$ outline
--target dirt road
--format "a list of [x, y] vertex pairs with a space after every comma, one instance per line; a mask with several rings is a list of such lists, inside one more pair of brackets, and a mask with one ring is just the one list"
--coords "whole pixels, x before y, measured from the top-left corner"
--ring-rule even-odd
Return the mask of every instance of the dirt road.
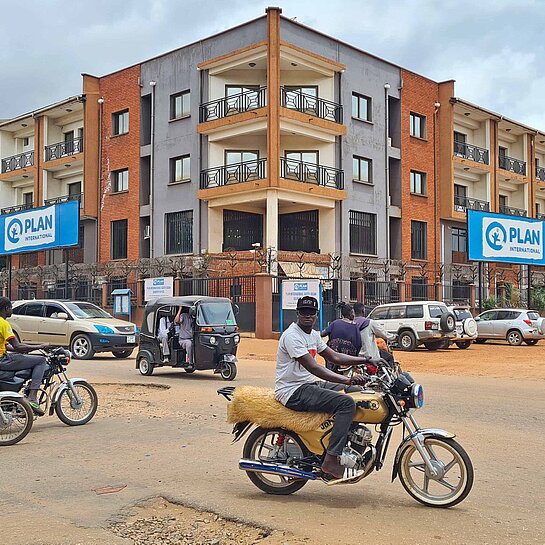
[[[24, 442], [1, 450], [4, 473], [0, 481], [0, 543], [56, 545], [198, 543], [211, 545], [262, 543], [270, 545], [372, 543], [472, 544], [545, 543], [545, 522], [542, 515], [545, 502], [545, 473], [541, 462], [545, 444], [545, 354], [541, 345], [515, 347], [487, 344], [465, 350], [453, 349], [435, 352], [396, 353], [403, 365], [426, 389], [426, 406], [417, 416], [422, 426], [441, 427], [454, 431], [471, 456], [475, 467], [475, 487], [466, 501], [449, 511], [424, 508], [409, 497], [398, 482], [389, 483], [394, 448], [387, 456], [385, 469], [354, 486], [327, 487], [320, 483], [310, 483], [291, 497], [272, 497], [259, 492], [237, 467], [242, 445], [231, 445], [230, 428], [225, 422], [225, 402], [215, 391], [225, 383], [209, 372], [189, 374], [162, 368], [151, 377], [141, 377], [134, 368], [134, 360], [119, 361], [108, 357], [71, 364], [71, 376], [85, 376], [98, 387], [101, 408], [92, 422], [80, 428], [67, 428], [54, 417], [39, 419]], [[239, 375], [234, 384], [273, 385], [275, 343], [244, 338], [240, 351]], [[400, 441], [397, 432], [391, 444]], [[160, 497], [181, 505], [172, 505]]]

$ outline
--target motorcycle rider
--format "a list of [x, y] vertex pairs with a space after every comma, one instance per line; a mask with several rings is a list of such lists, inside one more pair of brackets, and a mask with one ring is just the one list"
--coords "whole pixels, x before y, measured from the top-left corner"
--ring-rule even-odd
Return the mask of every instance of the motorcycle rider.
[[[334, 414], [335, 418], [327, 451], [322, 466], [322, 471], [338, 479], [344, 476], [344, 468], [338, 460], [346, 444], [347, 436], [355, 414], [356, 406], [353, 398], [339, 391], [345, 386], [364, 384], [364, 375], [356, 375], [351, 378], [336, 373], [317, 363], [315, 357], [318, 352], [325, 360], [337, 365], [355, 365], [369, 362], [369, 358], [346, 355], [336, 352], [327, 346], [313, 326], [317, 318], [318, 302], [314, 297], [306, 296], [299, 299], [296, 305], [297, 321], [291, 324], [282, 335], [278, 344], [275, 392], [276, 399], [288, 408], [297, 411], [320, 411]], [[317, 382], [316, 377], [324, 380]]]
[[18, 371], [26, 369], [32, 369], [32, 375], [28, 400], [33, 410], [36, 414], [41, 416], [45, 413], [37, 401], [37, 394], [42, 382], [44, 374], [47, 368], [46, 357], [37, 355], [25, 355], [30, 351], [47, 348], [48, 344], [32, 345], [22, 344], [17, 340], [7, 319], [12, 315], [12, 305], [10, 300], [6, 297], [0, 297], [0, 371]]

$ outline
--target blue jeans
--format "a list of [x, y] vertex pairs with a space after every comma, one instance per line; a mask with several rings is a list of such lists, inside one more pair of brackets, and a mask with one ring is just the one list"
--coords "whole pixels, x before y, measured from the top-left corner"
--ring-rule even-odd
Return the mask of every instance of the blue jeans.
[[28, 369], [32, 369], [32, 373], [30, 386], [30, 390], [38, 390], [42, 383], [44, 374], [48, 366], [44, 356], [22, 354], [6, 352], [4, 356], [0, 360], [0, 371], [18, 371]]

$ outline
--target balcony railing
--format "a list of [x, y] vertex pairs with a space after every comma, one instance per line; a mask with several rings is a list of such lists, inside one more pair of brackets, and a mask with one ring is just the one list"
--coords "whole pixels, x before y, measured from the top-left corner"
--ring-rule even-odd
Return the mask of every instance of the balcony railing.
[[33, 203], [27, 203], [23, 204], [17, 205], [10, 207], [8, 207], [0, 209], [0, 213], [1, 215], [5, 215], [23, 211], [28, 210], [33, 208]]
[[344, 189], [344, 171], [335, 168], [309, 163], [299, 161], [291, 159], [281, 158], [281, 172], [280, 174], [281, 178], [299, 181], [299, 182], [315, 184], [321, 186], [329, 187], [337, 189]]
[[527, 215], [527, 211], [522, 209], [512, 207], [504, 205], [500, 205], [499, 210], [500, 208], [500, 213], [508, 215], [524, 217], [528, 216]]
[[237, 94], [225, 97], [201, 104], [199, 108], [199, 122], [205, 122], [220, 119], [233, 115], [263, 107], [266, 105], [266, 87], [261, 87], [258, 89], [250, 90]]
[[83, 137], [79, 137], [72, 140], [64, 141], [54, 144], [45, 147], [45, 161], [48, 161], [74, 155], [83, 152]]
[[266, 178], [266, 164], [267, 158], [261, 159], [217, 167], [201, 171], [200, 180], [200, 189], [206, 189], [257, 180]]
[[4, 173], [10, 172], [30, 166], [34, 165], [34, 151], [32, 150], [23, 153], [6, 158], [1, 160], [1, 172]]
[[526, 162], [507, 156], [500, 156], [499, 161], [499, 165], [501, 169], [509, 171], [517, 174], [526, 175]]
[[485, 164], [489, 164], [489, 150], [473, 145], [461, 142], [454, 141], [454, 154], [461, 157], [480, 163]]
[[489, 211], [490, 207], [489, 202], [483, 201], [478, 199], [462, 196], [454, 195], [454, 207], [456, 211], [461, 212], [466, 212], [468, 209], [482, 211]]
[[83, 193], [65, 195], [44, 200], [44, 204], [47, 205], [60, 204], [76, 200], [80, 202], [80, 207], [83, 207]]
[[536, 213], [536, 218], [538, 219], [545, 220], [545, 214], [541, 213]]
[[342, 105], [320, 98], [306, 94], [300, 90], [298, 90], [281, 87], [281, 106], [291, 109], [327, 120], [339, 123], [343, 123], [343, 109]]
[[545, 167], [541, 167], [537, 166], [536, 169], [536, 178], [541, 181], [544, 181], [545, 183]]

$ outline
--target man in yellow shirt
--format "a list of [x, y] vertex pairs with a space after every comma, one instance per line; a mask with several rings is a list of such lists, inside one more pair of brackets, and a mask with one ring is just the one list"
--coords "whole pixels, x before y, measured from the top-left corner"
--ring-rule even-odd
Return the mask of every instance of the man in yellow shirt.
[[44, 411], [37, 401], [37, 394], [42, 382], [44, 374], [47, 368], [46, 358], [43, 356], [25, 354], [34, 350], [46, 348], [48, 345], [44, 344], [38, 345], [28, 345], [20, 343], [15, 336], [7, 319], [12, 315], [12, 305], [10, 300], [6, 297], [0, 297], [0, 371], [18, 371], [26, 369], [32, 369], [31, 383], [28, 398], [30, 404], [36, 414], [43, 415]]

